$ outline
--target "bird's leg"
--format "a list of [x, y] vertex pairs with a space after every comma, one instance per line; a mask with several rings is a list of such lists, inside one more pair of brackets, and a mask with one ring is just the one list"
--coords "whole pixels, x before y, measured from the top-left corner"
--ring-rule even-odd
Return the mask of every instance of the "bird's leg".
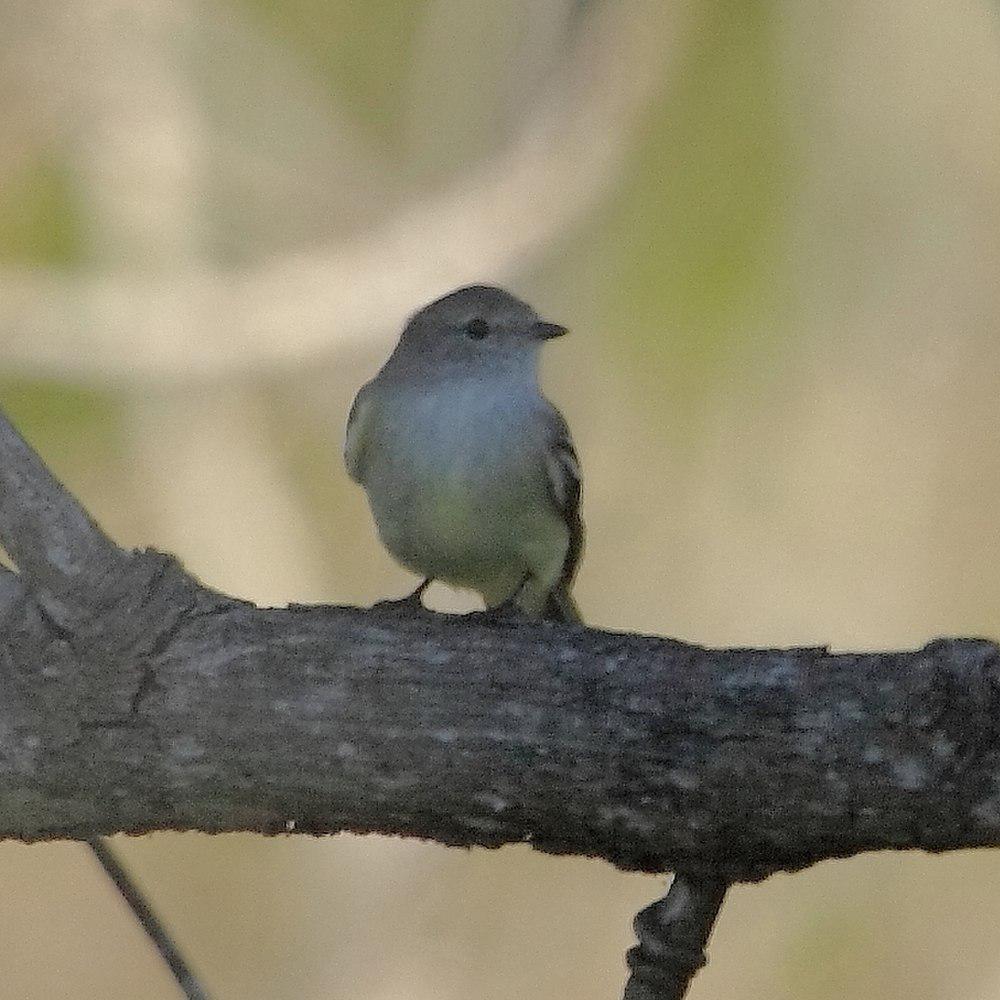
[[382, 613], [418, 613], [426, 610], [422, 602], [422, 595], [433, 581], [433, 578], [425, 578], [410, 594], [400, 599], [380, 601], [373, 605], [371, 610]]
[[397, 603], [411, 603], [423, 608], [422, 599], [423, 594], [433, 581], [433, 578], [428, 577], [423, 580], [412, 592]]

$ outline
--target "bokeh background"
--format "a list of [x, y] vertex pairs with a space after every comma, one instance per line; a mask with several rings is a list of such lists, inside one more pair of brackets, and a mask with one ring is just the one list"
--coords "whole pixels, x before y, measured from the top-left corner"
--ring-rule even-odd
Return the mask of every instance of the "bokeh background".
[[[588, 545], [577, 592], [591, 623], [715, 644], [830, 644], [838, 648], [911, 647], [940, 634], [1000, 635], [1000, 29], [988, 0], [757, 0], [367, 0], [84, 0], [0, 0], [0, 403], [117, 540], [174, 550], [206, 582], [257, 601], [370, 602], [413, 586], [377, 545], [364, 502], [340, 465], [341, 430], [355, 388], [375, 371], [411, 309], [473, 279], [505, 284], [575, 332], [548, 350], [545, 386], [570, 419], [584, 466]], [[545, 858], [522, 848], [470, 853], [383, 838], [207, 837], [189, 833], [117, 841], [217, 1000], [614, 997], [622, 987], [632, 914], [663, 891], [661, 879], [624, 875], [599, 862]], [[1000, 857], [986, 852], [946, 856], [871, 855], [732, 891], [692, 998], [983, 1000], [1000, 995]], [[0, 995], [24, 999], [174, 997], [173, 986], [83, 846], [0, 844]], [[468, 598], [436, 590], [436, 607], [469, 608]]]

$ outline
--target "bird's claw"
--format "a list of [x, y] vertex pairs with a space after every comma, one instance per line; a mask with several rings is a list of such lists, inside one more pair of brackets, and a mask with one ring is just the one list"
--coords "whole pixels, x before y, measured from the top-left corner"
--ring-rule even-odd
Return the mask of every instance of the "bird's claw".
[[401, 616], [413, 616], [433, 613], [422, 604], [422, 595], [432, 581], [426, 578], [413, 592], [400, 599], [390, 599], [377, 602], [371, 606], [371, 611], [378, 614]]

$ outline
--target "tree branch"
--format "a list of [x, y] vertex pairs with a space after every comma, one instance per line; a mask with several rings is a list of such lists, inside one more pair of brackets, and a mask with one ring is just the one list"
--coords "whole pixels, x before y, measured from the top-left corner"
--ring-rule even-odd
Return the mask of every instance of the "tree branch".
[[69, 605], [88, 604], [92, 598], [88, 593], [90, 585], [99, 584], [110, 568], [119, 569], [123, 563], [120, 550], [97, 527], [76, 500], [65, 491], [39, 458], [0, 413], [0, 538], [24, 577], [38, 593], [50, 597], [58, 595]]
[[639, 913], [634, 923], [639, 944], [628, 952], [627, 959], [631, 974], [624, 993], [624, 1000], [680, 1000], [684, 997], [691, 979], [706, 962], [704, 949], [722, 904], [728, 886], [726, 882], [716, 879], [690, 879], [683, 873], [677, 873], [665, 898], [654, 903]]
[[[22, 578], [0, 565], [0, 624], [5, 610], [27, 607], [29, 597], [22, 580], [29, 581], [49, 629], [78, 641], [88, 633], [88, 623], [109, 599], [112, 606], [119, 604], [122, 583], [129, 581], [127, 556], [104, 535], [70, 494], [59, 483], [0, 412], [0, 538], [20, 568]], [[102, 837], [87, 838], [88, 846], [169, 968], [188, 1000], [207, 1000], [207, 996], [148, 902]], [[115, 677], [100, 671], [100, 664], [82, 664], [80, 676], [68, 679], [92, 702], [109, 702], [107, 683], [115, 684]], [[18, 705], [17, 691], [9, 690], [10, 704]], [[17, 679], [0, 677], [0, 683]]]
[[[94, 384], [191, 381], [262, 374], [315, 363], [347, 344], [370, 346], [373, 332], [394, 329], [411, 306], [464, 283], [515, 273], [580, 220], [605, 194], [633, 145], [632, 134], [672, 66], [686, 18], [682, 9], [668, 14], [628, 2], [594, 10], [562, 67], [554, 67], [544, 97], [531, 103], [510, 143], [486, 164], [472, 166], [434, 196], [415, 196], [367, 229], [318, 249], [302, 246], [287, 255], [228, 270], [190, 266], [137, 276], [129, 268], [107, 273], [65, 273], [57, 268], [0, 269], [0, 326], [4, 331], [4, 370], [84, 379]], [[93, 78], [105, 83], [106, 71], [81, 78], [77, 65], [81, 45], [100, 67], [106, 65], [105, 45], [122, 45], [120, 26], [95, 15], [95, 30], [83, 41], [74, 27], [75, 7], [66, 3], [59, 30], [40, 33], [46, 56], [35, 61], [47, 68], [55, 45], [61, 72], [37, 80], [39, 90], [70, 91], [84, 106], [84, 122], [101, 122], [97, 137], [73, 123], [71, 151], [91, 156], [90, 144], [119, 123], [105, 121], [113, 103], [102, 93], [94, 111]], [[375, 186], [374, 201], [395, 203], [395, 192]], [[159, 143], [177, 141], [176, 127], [158, 131]], [[157, 14], [136, 14], [140, 36]], [[126, 90], [126, 112], [136, 106], [134, 91]], [[178, 124], [186, 137], [184, 118], [168, 118], [168, 127]], [[229, 97], [244, 93], [237, 75]], [[141, 54], [127, 63], [146, 68]], [[171, 18], [183, 17], [184, 7], [171, 10]], [[186, 156], [168, 146], [182, 163]]]
[[[664, 640], [534, 624], [501, 626], [426, 617], [394, 618], [337, 607], [259, 609], [205, 593], [160, 555], [142, 554], [154, 608], [178, 602], [162, 627], [146, 605], [121, 610], [141, 614], [148, 626], [126, 663], [118, 643], [125, 629], [117, 615], [107, 618], [108, 663], [121, 669], [106, 704], [74, 690], [97, 645], [78, 653], [26, 603], [7, 622], [4, 655], [18, 691], [34, 676], [35, 697], [19, 704], [5, 697], [5, 735], [0, 738], [0, 836], [86, 838], [101, 833], [163, 829], [282, 832], [290, 821], [302, 832], [375, 831], [488, 848], [527, 840], [543, 852], [599, 856], [622, 868], [656, 872], [679, 869], [734, 880], [752, 880], [827, 858], [886, 848], [949, 849], [1000, 844], [1000, 805], [993, 779], [998, 763], [998, 649], [991, 643], [973, 640], [938, 641], [917, 652], [833, 656], [818, 650], [707, 650]], [[79, 711], [59, 713], [67, 686]]]
[[155, 946], [187, 1000], [210, 1000], [191, 970], [185, 958], [115, 852], [104, 838], [95, 838], [88, 845], [111, 882], [126, 902], [138, 922]]
[[[381, 831], [470, 846], [530, 841], [538, 850], [601, 857], [622, 868], [746, 880], [865, 850], [914, 847], [936, 850], [1000, 844], [1000, 792], [994, 782], [1000, 751], [1000, 650], [985, 639], [939, 640], [916, 652], [833, 655], [824, 649], [710, 650], [670, 640], [543, 623], [496, 623], [428, 614], [398, 616], [343, 607], [258, 608], [205, 589], [161, 553], [113, 551], [122, 574], [109, 585], [104, 537], [4, 421], [0, 426], [0, 537], [24, 571], [20, 587], [0, 586], [5, 696], [0, 711], [0, 836], [36, 839], [169, 829], [284, 831]], [[46, 609], [54, 590], [73, 612], [54, 624]]]
[[[944, 639], [912, 652], [832, 654], [824, 648], [711, 650], [671, 640], [562, 625], [327, 607], [258, 608], [202, 587], [169, 556], [117, 550], [0, 417], [0, 537], [22, 572], [0, 571], [0, 837], [84, 839], [119, 831], [381, 832], [485, 848], [526, 841], [542, 852], [600, 857], [625, 870], [682, 872], [666, 900], [639, 917], [630, 996], [680, 996], [697, 965], [727, 884], [870, 850], [916, 848], [935, 851], [1000, 844], [1000, 648], [982, 639]], [[673, 994], [649, 975], [656, 963], [672, 965]]]

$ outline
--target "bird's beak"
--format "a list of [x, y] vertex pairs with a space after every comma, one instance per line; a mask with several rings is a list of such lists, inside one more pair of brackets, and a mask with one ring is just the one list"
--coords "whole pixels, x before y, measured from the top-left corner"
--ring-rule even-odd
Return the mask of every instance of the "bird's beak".
[[557, 324], [539, 320], [533, 325], [532, 330], [534, 337], [539, 340], [547, 340], [563, 336], [568, 332], [567, 328]]

